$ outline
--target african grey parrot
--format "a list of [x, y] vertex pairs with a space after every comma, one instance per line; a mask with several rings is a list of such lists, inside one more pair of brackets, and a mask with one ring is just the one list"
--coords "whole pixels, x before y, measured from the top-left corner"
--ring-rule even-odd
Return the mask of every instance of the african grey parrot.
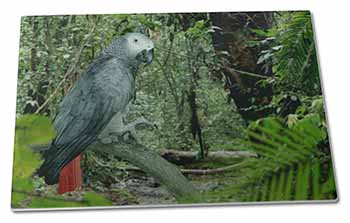
[[45, 160], [37, 172], [40, 177], [44, 176], [46, 184], [54, 184], [58, 182], [59, 174], [63, 167], [80, 154], [93, 142], [94, 142], [107, 125], [116, 114], [124, 112], [130, 101], [134, 98], [135, 88], [135, 78], [138, 67], [141, 63], [150, 64], [153, 58], [153, 54], [154, 44], [149, 38], [142, 34], [138, 33], [129, 33], [113, 40], [110, 46], [105, 49], [101, 54], [90, 66], [86, 72], [75, 84], [71, 90], [64, 98], [60, 105], [58, 113], [55, 119], [54, 124], [57, 133], [49, 148], [44, 155]]

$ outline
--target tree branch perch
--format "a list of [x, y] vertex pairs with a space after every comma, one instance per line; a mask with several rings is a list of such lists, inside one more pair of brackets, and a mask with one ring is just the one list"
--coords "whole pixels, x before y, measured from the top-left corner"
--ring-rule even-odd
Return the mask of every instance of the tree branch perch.
[[137, 143], [133, 140], [128, 140], [118, 144], [114, 143], [108, 144], [104, 144], [98, 141], [91, 145], [90, 148], [91, 149], [98, 153], [112, 154], [113, 155], [124, 160], [125, 160], [138, 167], [145, 172], [158, 180], [168, 188], [177, 198], [192, 197], [198, 193], [196, 188], [191, 184], [176, 166], [168, 162], [155, 152], [148, 149], [142, 145]]

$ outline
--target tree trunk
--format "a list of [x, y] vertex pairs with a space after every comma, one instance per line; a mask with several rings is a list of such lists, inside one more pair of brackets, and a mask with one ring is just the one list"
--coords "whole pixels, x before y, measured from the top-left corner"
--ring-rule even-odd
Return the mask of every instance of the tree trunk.
[[197, 112], [196, 97], [196, 92], [195, 90], [197, 79], [198, 78], [196, 73], [193, 73], [192, 81], [191, 82], [190, 91], [188, 97], [188, 102], [190, 106], [191, 112], [191, 123], [190, 121], [191, 127], [191, 132], [194, 140], [195, 139], [197, 138], [199, 143], [200, 149], [199, 154], [199, 158], [204, 158], [207, 154], [207, 150], [204, 144], [202, 135], [202, 131]]
[[269, 104], [272, 98], [272, 86], [262, 87], [257, 85], [258, 81], [262, 80], [261, 76], [272, 76], [272, 71], [271, 66], [264, 64], [257, 64], [259, 53], [262, 50], [258, 47], [249, 45], [248, 41], [257, 39], [256, 35], [250, 29], [259, 29], [266, 30], [272, 26], [273, 20], [273, 12], [249, 12], [247, 13], [210, 13], [209, 16], [213, 26], [218, 27], [212, 35], [213, 45], [216, 52], [220, 68], [218, 73], [213, 74], [220, 78], [223, 77], [226, 83], [226, 87], [229, 92], [229, 97], [234, 101], [238, 111], [245, 120], [255, 120], [269, 114], [274, 111]]
[[[196, 94], [196, 90], [198, 87], [198, 81], [200, 77], [199, 74], [199, 70], [200, 64], [198, 64], [200, 53], [196, 44], [196, 42], [191, 39], [187, 39], [186, 43], [187, 47], [187, 57], [188, 69], [191, 74], [191, 80], [189, 88], [189, 91], [187, 95], [187, 100], [189, 104], [191, 111], [191, 118], [190, 122], [191, 132], [194, 140], [198, 140], [199, 146], [200, 147], [198, 155], [200, 156], [196, 157], [202, 159], [207, 155], [209, 148], [204, 142], [204, 138], [202, 133], [202, 129], [199, 118], [198, 113], [198, 107], [196, 101], [197, 96]], [[202, 19], [205, 14], [201, 13], [185, 13], [183, 14], [179, 14], [178, 18], [181, 24], [182, 30], [184, 31], [188, 30], [192, 25], [193, 27], [195, 21]]]

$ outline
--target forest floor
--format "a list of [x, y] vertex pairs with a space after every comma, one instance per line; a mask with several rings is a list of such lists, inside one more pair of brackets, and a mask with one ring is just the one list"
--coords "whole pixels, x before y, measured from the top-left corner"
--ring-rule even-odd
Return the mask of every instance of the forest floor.
[[[154, 205], [177, 204], [176, 200], [165, 187], [161, 185], [152, 177], [148, 176], [141, 172], [132, 173], [129, 178], [123, 182], [111, 185], [109, 196], [112, 200], [114, 205]], [[220, 202], [235, 201], [235, 197], [232, 197], [232, 194], [227, 194], [227, 190], [234, 185], [238, 178], [237, 177], [239, 171], [235, 170], [231, 170], [224, 173], [201, 175], [194, 175], [190, 174], [186, 176], [201, 193], [204, 202], [212, 202], [216, 203]], [[232, 159], [210, 160], [205, 160], [187, 165], [179, 166], [183, 169], [211, 169], [223, 167], [241, 162], [243, 158], [230, 158]]]
[[[98, 190], [87, 185], [83, 185], [83, 188], [77, 191], [67, 193], [63, 194], [64, 199], [75, 201], [82, 200], [83, 194], [90, 191], [95, 191], [99, 193], [103, 193], [115, 206], [126, 205], [136, 206], [139, 205], [167, 205], [178, 204], [178, 202], [172, 194], [162, 185], [152, 177], [137, 169], [133, 169], [128, 173], [128, 177], [118, 182]], [[232, 188], [236, 183], [239, 178], [241, 171], [239, 167], [222, 173], [198, 175], [199, 174], [186, 174], [186, 176], [189, 180], [201, 193], [201, 203], [217, 203], [238, 201]], [[219, 168], [237, 163], [242, 162], [243, 158], [230, 158], [228, 159], [208, 159], [184, 165], [178, 167], [182, 169], [188, 169], [205, 170]], [[45, 196], [48, 194], [55, 194], [56, 187], [42, 185], [41, 190], [41, 196]]]

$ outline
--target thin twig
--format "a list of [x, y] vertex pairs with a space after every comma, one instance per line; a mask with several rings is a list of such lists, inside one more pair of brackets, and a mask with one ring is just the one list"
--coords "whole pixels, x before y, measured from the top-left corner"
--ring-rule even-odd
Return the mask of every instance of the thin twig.
[[259, 74], [249, 72], [240, 70], [230, 67], [224, 67], [224, 68], [229, 70], [230, 72], [234, 72], [248, 76], [255, 77], [263, 79], [267, 79], [269, 78], [268, 76], [264, 76]]

